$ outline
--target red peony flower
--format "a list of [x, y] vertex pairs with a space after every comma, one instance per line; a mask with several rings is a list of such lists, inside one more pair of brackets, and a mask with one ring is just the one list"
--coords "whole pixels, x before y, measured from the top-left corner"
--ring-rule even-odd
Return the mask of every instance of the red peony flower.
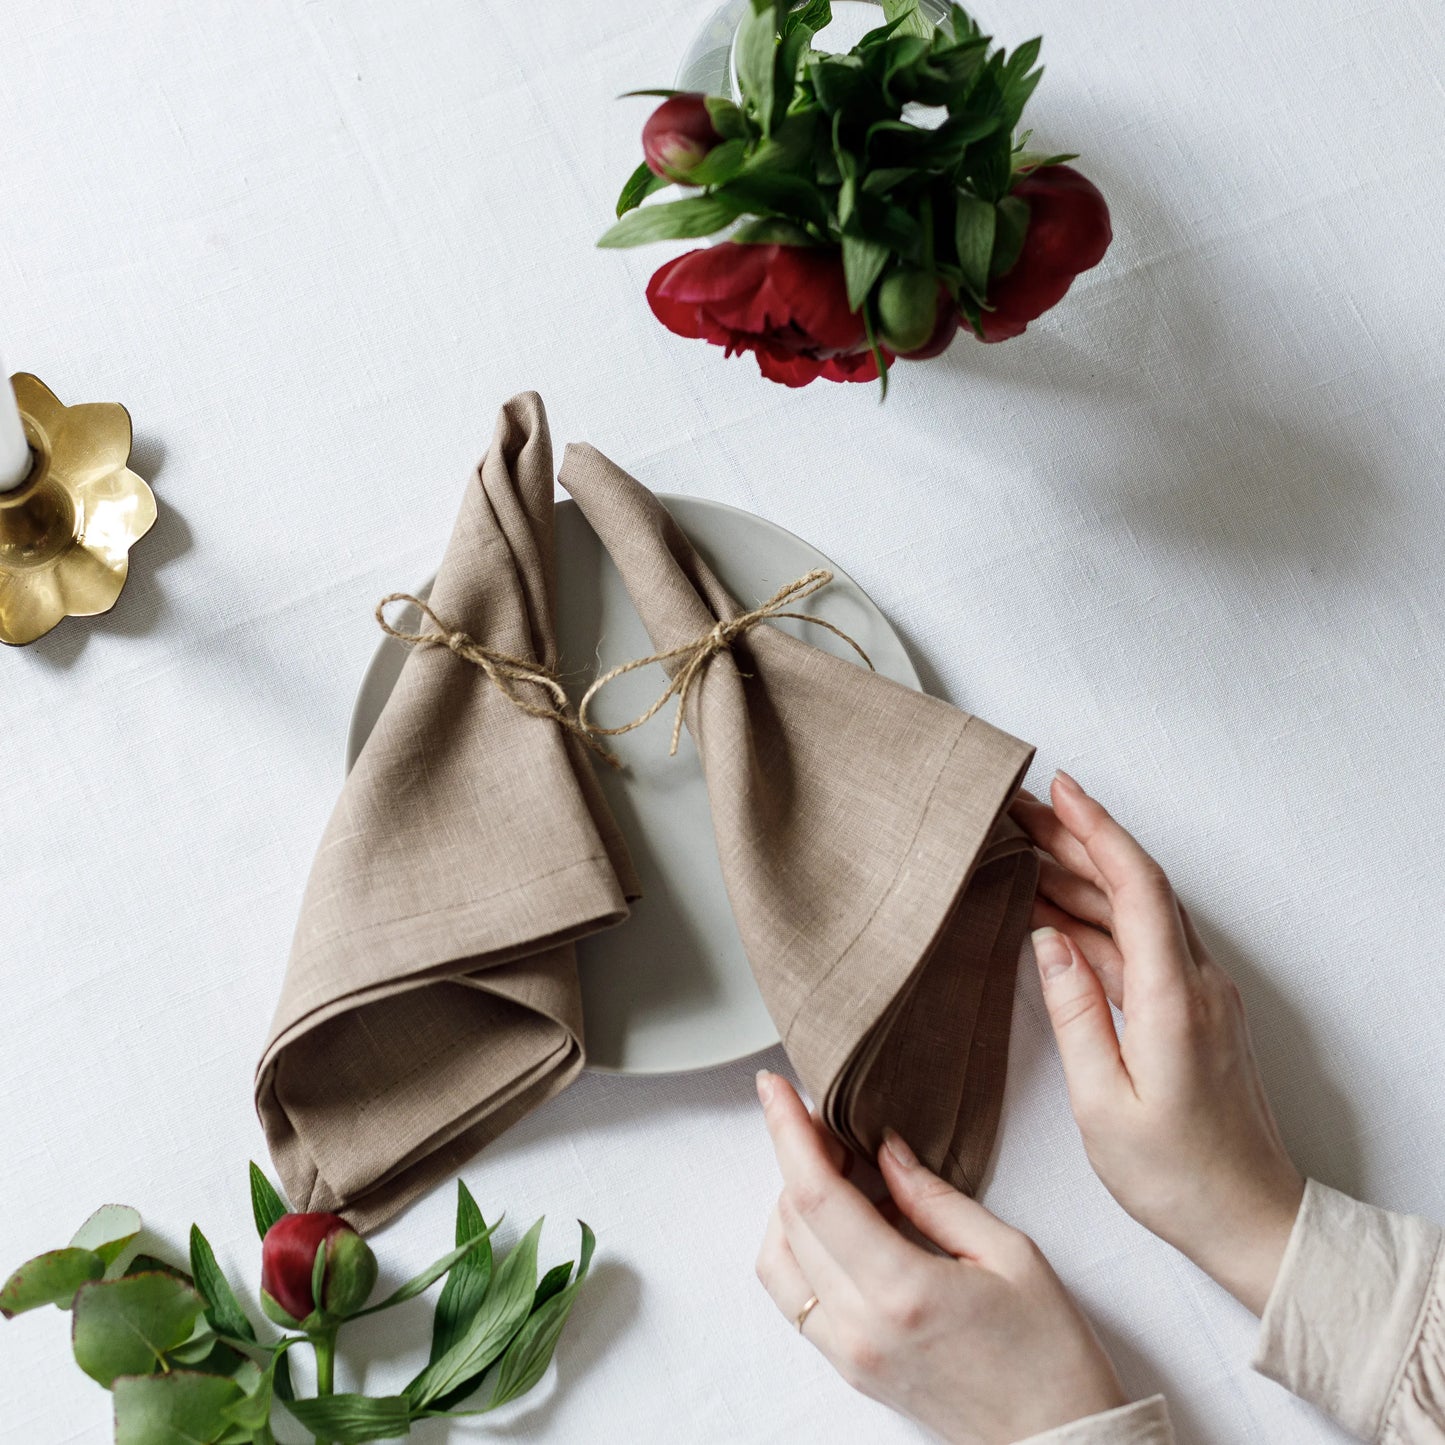
[[[876, 381], [878, 366], [867, 348], [862, 316], [850, 310], [840, 254], [835, 248], [789, 244], [725, 242], [690, 251], [657, 269], [649, 283], [646, 296], [656, 317], [675, 334], [723, 345], [728, 354], [754, 352], [763, 376], [791, 387], [803, 386], [819, 377], [835, 381]], [[885, 364], [893, 358], [885, 351]]]
[[993, 342], [1015, 337], [1025, 331], [1027, 323], [1060, 302], [1076, 275], [1100, 262], [1112, 239], [1108, 207], [1101, 193], [1088, 179], [1067, 165], [1046, 166], [1026, 176], [1010, 193], [1028, 204], [1031, 217], [1018, 259], [1012, 268], [989, 285], [989, 302], [993, 309], [981, 313], [983, 340]]
[[341, 1318], [361, 1308], [375, 1284], [378, 1270], [374, 1254], [349, 1223], [336, 1214], [324, 1212], [293, 1212], [282, 1215], [267, 1232], [262, 1243], [262, 1302], [272, 1301], [294, 1321], [305, 1320], [317, 1306], [312, 1291], [313, 1270], [318, 1250], [324, 1241], [326, 1251], [321, 1304], [328, 1313]]
[[704, 95], [695, 91], [668, 97], [655, 109], [643, 126], [642, 137], [644, 157], [647, 165], [658, 176], [685, 183], [692, 169], [722, 140], [707, 110]]

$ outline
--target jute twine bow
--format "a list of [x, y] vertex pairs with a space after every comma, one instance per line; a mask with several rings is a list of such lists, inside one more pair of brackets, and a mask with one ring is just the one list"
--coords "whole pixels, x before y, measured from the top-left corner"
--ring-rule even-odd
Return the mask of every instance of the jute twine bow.
[[[481, 670], [498, 690], [515, 706], [527, 715], [555, 722], [579, 739], [591, 751], [614, 768], [621, 768], [621, 761], [595, 738], [572, 712], [565, 690], [556, 675], [534, 660], [521, 658], [484, 645], [466, 633], [449, 627], [424, 600], [407, 593], [393, 593], [382, 599], [375, 609], [376, 619], [383, 632], [409, 646], [443, 646]], [[436, 626], [437, 631], [418, 633], [401, 631], [389, 624], [384, 613], [388, 605], [399, 602], [413, 605]], [[552, 699], [551, 707], [535, 702], [514, 691], [513, 683], [531, 683], [543, 689]]]
[[[793, 618], [819, 625], [848, 643], [870, 669], [875, 670], [870, 658], [859, 644], [839, 628], [817, 616], [785, 609], [822, 589], [833, 580], [833, 572], [822, 568], [813, 570], [783, 587], [758, 607], [735, 618], [718, 622], [704, 635], [678, 647], [621, 664], [594, 681], [583, 696], [577, 714], [579, 726], [589, 735], [616, 736], [641, 727], [659, 712], [675, 695], [678, 699], [669, 755], [677, 755], [688, 696], [714, 655], [730, 649], [736, 639], [760, 623], [779, 618]], [[588, 722], [588, 708], [597, 693], [609, 683], [638, 668], [682, 658], [686, 659], [657, 700], [633, 720], [615, 727], [600, 727]]]

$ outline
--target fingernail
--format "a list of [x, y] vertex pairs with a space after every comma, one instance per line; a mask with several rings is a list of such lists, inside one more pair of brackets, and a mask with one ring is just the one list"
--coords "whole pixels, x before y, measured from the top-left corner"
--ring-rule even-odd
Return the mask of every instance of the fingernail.
[[885, 1148], [899, 1165], [906, 1168], [911, 1168], [917, 1165], [916, 1155], [898, 1133], [891, 1128], [885, 1128], [883, 1138]]
[[1072, 955], [1062, 935], [1058, 930], [1047, 926], [1034, 931], [1031, 936], [1038, 966], [1042, 977], [1046, 981], [1056, 977], [1068, 969], [1072, 961]]
[[768, 1070], [760, 1069], [756, 1075], [756, 1085], [758, 1096], [764, 1108], [770, 1103], [773, 1095], [773, 1076]]
[[1063, 786], [1066, 791], [1082, 794], [1084, 790], [1080, 784], [1072, 776], [1062, 769], [1057, 769], [1055, 773], [1055, 779]]

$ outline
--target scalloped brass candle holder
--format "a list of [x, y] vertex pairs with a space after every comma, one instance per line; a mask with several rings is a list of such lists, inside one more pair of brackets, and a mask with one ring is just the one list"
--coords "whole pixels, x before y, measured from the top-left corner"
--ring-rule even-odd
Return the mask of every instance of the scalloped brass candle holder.
[[68, 616], [92, 616], [108, 611], [118, 599], [127, 578], [129, 549], [153, 526], [158, 511], [148, 483], [127, 468], [132, 444], [131, 418], [123, 406], [115, 403], [64, 405], [36, 376], [18, 372], [11, 380], [34, 461], [29, 477], [17, 489], [0, 493], [0, 642], [17, 646], [36, 641]]

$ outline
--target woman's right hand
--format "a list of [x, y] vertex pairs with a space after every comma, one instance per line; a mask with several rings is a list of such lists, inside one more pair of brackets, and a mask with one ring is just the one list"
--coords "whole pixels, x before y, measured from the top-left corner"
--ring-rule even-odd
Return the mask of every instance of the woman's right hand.
[[[1280, 1138], [1252, 1054], [1240, 992], [1204, 946], [1160, 867], [1125, 829], [1065, 773], [1058, 773], [1051, 788], [1052, 807], [1022, 794], [1011, 811], [1043, 855], [1033, 944], [1074, 1112], [1089, 1159], [1103, 1183], [1132, 1217], [1179, 1249], [1258, 1315], [1268, 1300], [1305, 1188]], [[1123, 1039], [1115, 1031], [1110, 1001], [1125, 1014]]]

